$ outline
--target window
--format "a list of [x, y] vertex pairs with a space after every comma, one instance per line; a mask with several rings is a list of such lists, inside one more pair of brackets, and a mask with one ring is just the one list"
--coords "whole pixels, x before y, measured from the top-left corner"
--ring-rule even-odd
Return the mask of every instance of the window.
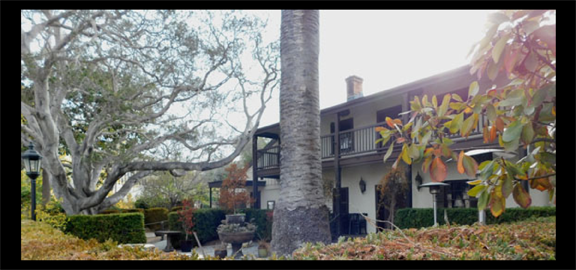
[[459, 180], [447, 181], [450, 186], [446, 186], [444, 190], [444, 207], [451, 208], [477, 208], [477, 198], [473, 197], [470, 197], [467, 193], [471, 186], [467, 184], [468, 179], [464, 180]]
[[[340, 139], [340, 153], [345, 153], [354, 151], [354, 132], [343, 132], [354, 128], [353, 118], [348, 118], [350, 119], [340, 120], [339, 125], [340, 135], [339, 133]], [[335, 133], [335, 126], [333, 122], [330, 125], [330, 129], [331, 133]], [[332, 145], [334, 145], [334, 137], [332, 137]]]

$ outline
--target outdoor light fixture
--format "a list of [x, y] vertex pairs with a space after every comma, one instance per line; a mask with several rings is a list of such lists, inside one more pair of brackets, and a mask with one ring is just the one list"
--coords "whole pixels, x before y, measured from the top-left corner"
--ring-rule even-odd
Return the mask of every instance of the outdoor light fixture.
[[436, 195], [440, 192], [440, 187], [445, 186], [449, 186], [449, 184], [443, 183], [434, 182], [430, 182], [430, 183], [423, 184], [418, 187], [428, 187], [430, 190], [430, 192], [433, 196], [433, 200], [434, 220], [434, 226], [438, 226], [437, 219], [437, 199]]
[[29, 149], [24, 152], [21, 156], [24, 161], [27, 176], [31, 178], [31, 199], [32, 197], [31, 214], [32, 220], [36, 220], [35, 210], [36, 206], [36, 184], [35, 180], [39, 175], [42, 156], [38, 154], [38, 152], [34, 150], [34, 146], [32, 142], [29, 145]]
[[366, 184], [364, 180], [363, 181], [362, 176], [359, 183], [359, 185], [361, 193], [364, 193], [366, 190]]

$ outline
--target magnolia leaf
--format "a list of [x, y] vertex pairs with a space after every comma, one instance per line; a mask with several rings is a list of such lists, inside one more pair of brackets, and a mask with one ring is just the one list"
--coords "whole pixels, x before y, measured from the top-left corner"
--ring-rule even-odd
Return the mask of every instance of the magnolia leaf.
[[443, 161], [438, 157], [436, 157], [432, 162], [431, 166], [430, 167], [430, 175], [433, 182], [441, 182], [445, 180], [447, 176], [447, 168]]
[[495, 45], [492, 51], [492, 58], [494, 62], [494, 63], [498, 63], [499, 60], [502, 53], [504, 49], [506, 44], [510, 37], [510, 34], [507, 34], [500, 38], [500, 39]]
[[493, 122], [494, 121], [496, 120], [497, 114], [495, 107], [491, 104], [489, 102], [486, 107], [486, 111], [488, 119]]
[[433, 159], [432, 155], [431, 157], [430, 155], [429, 157], [425, 158], [424, 163], [423, 161], [422, 169], [425, 174], [428, 170]]
[[476, 197], [478, 194], [486, 189], [486, 186], [484, 185], [477, 185], [473, 188], [471, 189], [466, 193], [471, 197]]
[[502, 139], [505, 142], [510, 142], [519, 138], [521, 134], [524, 124], [521, 123], [521, 121], [517, 120], [513, 122], [504, 130], [503, 134]]
[[394, 128], [394, 123], [390, 117], [386, 117], [385, 122], [386, 120], [387, 125], [391, 128]]
[[531, 199], [530, 195], [522, 186], [522, 184], [518, 183], [514, 186], [513, 191], [513, 197], [516, 203], [522, 207], [523, 208], [528, 208], [531, 204]]
[[389, 158], [393, 151], [394, 146], [394, 142], [393, 140], [390, 146], [385, 154], [383, 159], [383, 163], [385, 163], [388, 158]]
[[528, 71], [533, 72], [536, 70], [538, 63], [538, 61], [537, 56], [535, 52], [531, 52], [528, 56], [526, 60], [524, 62], [524, 66]]
[[504, 177], [502, 187], [502, 194], [504, 198], [506, 198], [512, 193], [513, 185], [513, 176], [509, 174], [508, 173], [507, 177]]
[[491, 60], [488, 64], [487, 72], [488, 78], [492, 81], [494, 81], [496, 78], [498, 74], [498, 64], [492, 61]]
[[478, 200], [477, 207], [480, 212], [481, 211], [485, 209], [488, 201], [489, 199], [489, 195], [490, 195], [487, 189], [483, 189], [485, 190], [481, 191], [479, 198], [478, 196]]
[[467, 175], [471, 177], [475, 177], [478, 170], [478, 165], [476, 161], [472, 157], [464, 155], [463, 158], [463, 166]]
[[473, 129], [474, 127], [474, 116], [472, 115], [465, 120], [464, 119], [462, 126], [460, 130], [460, 133], [462, 137], [468, 137], [468, 136]]
[[534, 137], [535, 133], [533, 129], [532, 122], [525, 124], [522, 130], [521, 137], [522, 141], [527, 145], [531, 143]]
[[464, 174], [465, 172], [464, 166], [463, 165], [464, 155], [464, 151], [461, 151], [458, 157], [457, 167], [457, 171], [461, 174]]
[[459, 95], [454, 93], [453, 95], [452, 93], [452, 98], [457, 101], [462, 102], [463, 102], [463, 100]]
[[421, 152], [418, 146], [414, 143], [410, 146], [409, 151], [409, 157], [415, 160], [419, 159], [420, 157], [420, 152]]
[[469, 87], [468, 97], [473, 97], [478, 93], [479, 89], [479, 85], [477, 81], [475, 81], [471, 83]]
[[467, 182], [467, 184], [472, 185], [477, 185], [481, 183], [482, 183], [482, 179], [478, 179], [476, 180]]
[[489, 143], [492, 143], [496, 138], [497, 132], [496, 134], [497, 129], [496, 126], [492, 126], [490, 130], [489, 139]]
[[494, 160], [490, 160], [492, 161], [486, 161], [479, 165], [480, 173], [480, 179], [484, 180], [488, 179], [491, 175], [493, 175], [495, 163]]
[[439, 117], [440, 117], [444, 116], [448, 109], [451, 98], [451, 94], [446, 94], [443, 99], [442, 103], [437, 112]]
[[405, 145], [404, 143], [401, 154], [402, 159], [406, 164], [410, 165], [412, 162], [412, 161], [409, 155], [409, 149], [406, 143]]
[[504, 60], [504, 64], [505, 68], [508, 73], [508, 74], [512, 73], [513, 68], [514, 68], [516, 63], [518, 59], [520, 54], [518, 53], [522, 50], [519, 48], [517, 49], [511, 49], [509, 53]]
[[492, 194], [490, 201], [490, 210], [494, 217], [498, 217], [499, 216], [504, 212], [505, 206], [505, 199], [498, 194], [494, 193], [495, 194]]
[[456, 115], [452, 121], [451, 122], [449, 129], [450, 133], [455, 133], [460, 129], [461, 129], [462, 124], [464, 115], [464, 113], [459, 113], [461, 114]]

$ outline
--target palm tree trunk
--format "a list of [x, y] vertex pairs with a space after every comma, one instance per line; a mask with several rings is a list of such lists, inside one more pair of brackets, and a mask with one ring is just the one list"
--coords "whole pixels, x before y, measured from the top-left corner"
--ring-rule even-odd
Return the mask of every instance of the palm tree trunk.
[[280, 196], [274, 211], [274, 220], [272, 234], [272, 250], [279, 254], [290, 254], [306, 242], [330, 242], [330, 234], [328, 214], [328, 209], [325, 204], [322, 183], [322, 173], [320, 153], [320, 122], [319, 99], [318, 64], [319, 48], [319, 11], [286, 10], [282, 12], [281, 35], [281, 64], [280, 115], [281, 141]]

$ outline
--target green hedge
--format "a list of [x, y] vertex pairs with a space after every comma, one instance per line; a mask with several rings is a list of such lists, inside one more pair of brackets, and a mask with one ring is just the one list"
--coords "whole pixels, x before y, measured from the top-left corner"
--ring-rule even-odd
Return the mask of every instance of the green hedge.
[[[497, 224], [513, 222], [528, 219], [532, 217], [544, 217], [556, 215], [556, 207], [531, 207], [527, 209], [519, 208], [508, 208], [500, 217], [496, 218], [491, 214], [489, 210], [486, 213], [486, 224]], [[433, 208], [407, 208], [396, 211], [395, 225], [401, 228], [415, 228], [428, 227], [433, 225]], [[437, 220], [440, 225], [445, 224], [444, 215], [444, 209], [446, 211], [450, 224], [470, 225], [478, 221], [478, 210], [474, 208], [440, 208], [437, 212]]]
[[107, 209], [100, 212], [99, 214], [108, 214], [127, 213], [140, 213], [144, 214], [144, 209], [138, 209], [140, 208], [132, 209], [122, 209], [118, 208], [116, 209]]
[[[159, 208], [152, 208], [146, 209], [144, 210], [145, 220], [145, 224], [154, 223], [168, 220], [168, 210], [167, 208], [163, 208], [157, 207]], [[152, 230], [159, 230], [162, 228], [160, 223], [156, 224], [146, 226]]]
[[260, 239], [271, 239], [272, 222], [267, 222], [267, 213], [273, 210], [259, 209], [253, 209], [247, 208], [240, 211], [246, 214], [246, 221], [250, 221], [253, 217], [254, 223], [257, 227], [255, 235], [255, 238]]
[[69, 221], [66, 228], [66, 232], [86, 240], [93, 238], [101, 242], [103, 242], [110, 238], [121, 243], [146, 243], [147, 240], [144, 229], [144, 215], [141, 213], [124, 213], [126, 214], [84, 215], [69, 216]]
[[[205, 243], [209, 241], [218, 239], [218, 235], [216, 230], [221, 221], [225, 219], [225, 214], [224, 210], [218, 209], [199, 209], [195, 211], [193, 220], [195, 225], [195, 230], [199, 239], [201, 243]], [[182, 224], [179, 220], [178, 222], [179, 216], [177, 212], [168, 212], [169, 228], [171, 230], [178, 230], [182, 231], [182, 235], [184, 235], [184, 231], [182, 227]], [[194, 239], [194, 236], [190, 234], [189, 239]]]

